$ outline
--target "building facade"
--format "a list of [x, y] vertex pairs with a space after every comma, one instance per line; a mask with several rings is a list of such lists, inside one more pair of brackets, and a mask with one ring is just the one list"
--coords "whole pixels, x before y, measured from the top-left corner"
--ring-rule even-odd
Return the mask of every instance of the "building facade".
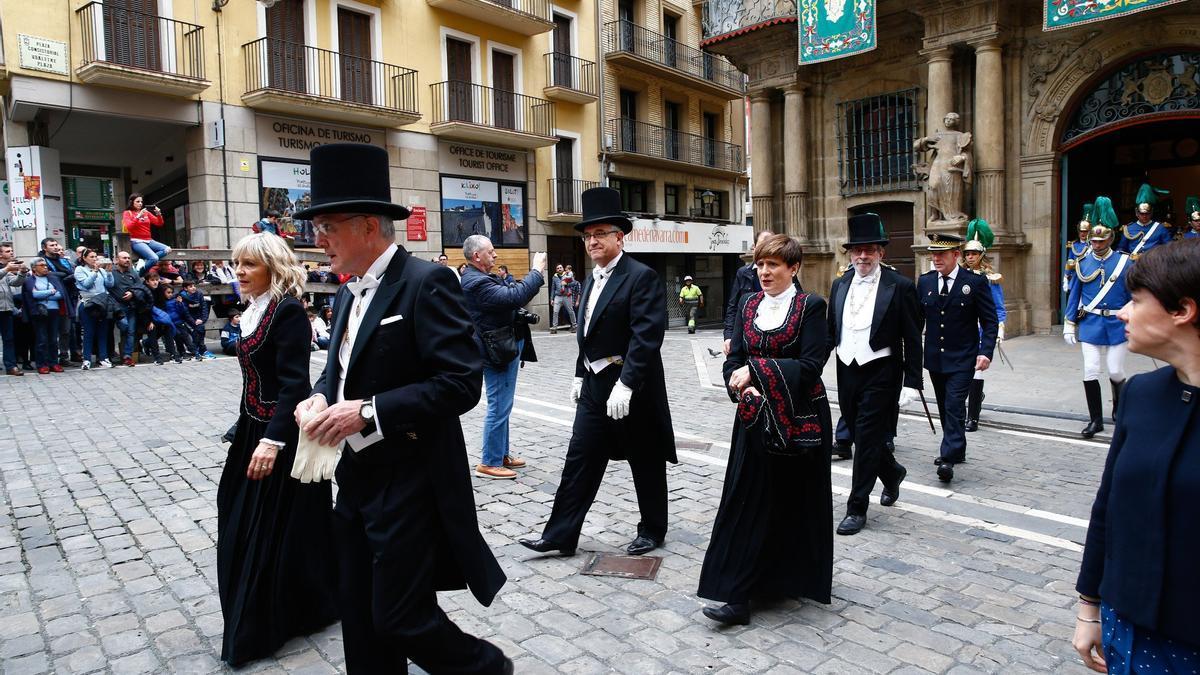
[[926, 269], [927, 200], [911, 167], [922, 160], [912, 142], [942, 129], [946, 112], [960, 113], [960, 130], [972, 133], [973, 175], [963, 197], [967, 215], [987, 219], [998, 236], [990, 255], [1004, 276], [1009, 335], [1048, 331], [1061, 321], [1063, 253], [1085, 204], [1101, 193], [1110, 196], [1125, 221], [1133, 220], [1133, 198], [1143, 181], [1172, 192], [1155, 207], [1159, 220], [1181, 220], [1185, 196], [1200, 194], [1200, 45], [1200, 17], [1189, 2], [1044, 33], [1042, 3], [988, 1], [957, 3], [878, 1], [878, 48], [870, 53], [798, 67], [796, 5], [793, 0], [710, 0], [705, 4], [704, 49], [726, 56], [749, 75], [755, 226], [786, 231], [806, 241], [805, 287], [825, 289], [844, 258], [841, 249], [848, 215], [874, 210], [884, 218], [892, 241], [887, 253], [891, 262], [912, 276]]

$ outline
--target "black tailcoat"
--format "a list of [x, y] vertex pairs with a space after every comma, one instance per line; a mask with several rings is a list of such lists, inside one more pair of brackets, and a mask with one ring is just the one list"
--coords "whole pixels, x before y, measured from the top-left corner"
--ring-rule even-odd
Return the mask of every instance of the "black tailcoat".
[[[914, 283], [894, 270], [884, 266], [881, 271], [875, 302], [870, 338], [870, 348], [877, 351], [886, 347], [891, 349], [891, 359], [903, 369], [903, 386], [917, 389], [922, 389], [922, 360], [921, 333], [924, 322]], [[848, 290], [856, 274], [852, 268], [834, 281], [830, 293], [831, 302], [829, 320], [829, 352], [834, 351], [841, 338], [841, 322]]]

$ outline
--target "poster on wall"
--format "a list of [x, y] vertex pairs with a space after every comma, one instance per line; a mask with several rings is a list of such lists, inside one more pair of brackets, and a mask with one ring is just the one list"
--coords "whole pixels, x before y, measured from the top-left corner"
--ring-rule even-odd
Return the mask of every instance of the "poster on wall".
[[279, 233], [302, 245], [313, 245], [315, 241], [311, 221], [293, 219], [291, 214], [307, 207], [311, 201], [311, 185], [310, 168], [307, 162], [260, 160], [260, 208], [263, 212], [274, 210], [280, 213], [279, 224]]
[[480, 234], [488, 237], [496, 247], [525, 247], [527, 240], [527, 227], [524, 214], [524, 186], [504, 185], [494, 181], [469, 178], [443, 176], [441, 180], [442, 194], [442, 235], [444, 247], [460, 246], [466, 238], [474, 234]]

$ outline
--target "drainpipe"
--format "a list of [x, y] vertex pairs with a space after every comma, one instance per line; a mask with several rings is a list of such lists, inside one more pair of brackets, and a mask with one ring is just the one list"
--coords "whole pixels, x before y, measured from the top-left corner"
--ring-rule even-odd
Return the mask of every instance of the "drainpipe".
[[609, 185], [608, 176], [608, 150], [605, 137], [606, 122], [605, 107], [605, 79], [606, 69], [603, 57], [602, 32], [603, 23], [601, 13], [601, 3], [597, 2], [593, 5], [597, 13], [596, 20], [595, 38], [598, 78], [598, 146], [600, 150], [599, 184], [606, 187]]
[[[219, 92], [219, 116], [223, 137], [226, 131], [225, 124], [224, 60], [223, 53], [222, 8], [227, 4], [229, 0], [214, 0], [212, 9], [216, 14]], [[232, 248], [232, 239], [229, 194], [227, 153], [227, 135], [223, 140], [221, 147], [221, 166], [225, 220], [226, 248]]]

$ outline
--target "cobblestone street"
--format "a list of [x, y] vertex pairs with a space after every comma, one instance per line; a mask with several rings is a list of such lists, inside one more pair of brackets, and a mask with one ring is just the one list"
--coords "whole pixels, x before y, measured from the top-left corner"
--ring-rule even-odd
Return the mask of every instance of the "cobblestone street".
[[[557, 485], [574, 412], [568, 394], [575, 350], [574, 335], [538, 336], [539, 363], [528, 364], [519, 377], [512, 450], [530, 462], [515, 482], [474, 479], [480, 525], [510, 579], [492, 606], [483, 609], [465, 592], [441, 594], [441, 605], [463, 629], [494, 641], [515, 661], [517, 673], [1084, 673], [1070, 646], [1074, 582], [1091, 505], [1108, 444], [1040, 434], [1006, 425], [999, 412], [968, 441], [968, 459], [949, 489], [937, 481], [932, 462], [939, 441], [922, 416], [903, 415], [896, 456], [910, 470], [895, 508], [871, 506], [867, 528], [855, 537], [836, 537], [832, 605], [790, 602], [757, 608], [751, 626], [721, 630], [702, 616], [695, 589], [721, 491], [734, 407], [713, 383], [720, 361], [705, 352], [719, 346], [719, 333], [672, 331], [663, 348], [681, 462], [668, 468], [671, 525], [656, 581], [580, 575], [589, 552], [618, 552], [634, 535], [637, 512], [628, 466], [613, 463], [585, 526], [579, 556], [542, 558], [516, 544], [516, 538], [541, 532]], [[0, 666], [4, 673], [200, 673], [220, 671], [221, 614], [215, 585], [216, 488], [227, 448], [218, 438], [236, 418], [240, 380], [235, 360], [3, 378], [0, 383]], [[272, 660], [255, 663], [240, 672], [338, 672], [343, 661], [340, 630], [336, 627], [290, 643]], [[1037, 405], [1020, 391], [1051, 391], [1058, 371], [1034, 368], [1036, 352], [1025, 350], [1024, 371], [990, 392], [989, 406], [1078, 410], [1081, 405]], [[850, 482], [850, 462], [833, 463], [835, 519], [841, 519]], [[471, 462], [478, 462], [483, 404], [462, 419]], [[1075, 430], [1076, 422], [1041, 416], [1047, 431]], [[1020, 338], [1004, 344], [1014, 356], [1045, 338]], [[1073, 354], [1066, 371], [1078, 390], [1078, 354]], [[314, 374], [325, 360], [314, 354]]]

